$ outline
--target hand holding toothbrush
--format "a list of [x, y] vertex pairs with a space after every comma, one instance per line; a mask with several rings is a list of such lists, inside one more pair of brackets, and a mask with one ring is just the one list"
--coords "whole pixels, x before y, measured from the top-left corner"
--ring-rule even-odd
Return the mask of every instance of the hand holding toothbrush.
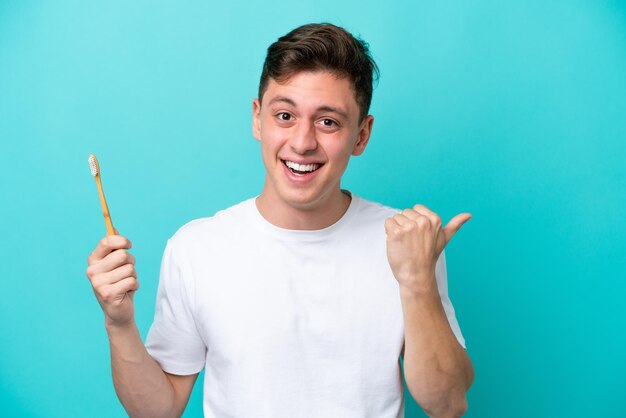
[[107, 326], [123, 326], [134, 322], [134, 311], [133, 296], [139, 285], [135, 268], [135, 257], [127, 251], [132, 245], [128, 239], [120, 235], [111, 235], [102, 239], [88, 258], [88, 267], [86, 272], [98, 301], [105, 315], [105, 322]]
[[132, 245], [128, 239], [118, 234], [112, 223], [102, 186], [100, 174], [100, 168], [96, 158], [93, 154], [88, 158], [91, 172], [96, 181], [103, 213], [107, 230], [107, 236], [101, 240], [88, 258], [88, 266], [86, 273], [91, 283], [97, 299], [105, 315], [105, 322], [107, 326], [121, 326], [129, 324], [134, 320], [134, 313], [133, 296], [139, 285], [135, 268], [135, 257], [127, 251]]

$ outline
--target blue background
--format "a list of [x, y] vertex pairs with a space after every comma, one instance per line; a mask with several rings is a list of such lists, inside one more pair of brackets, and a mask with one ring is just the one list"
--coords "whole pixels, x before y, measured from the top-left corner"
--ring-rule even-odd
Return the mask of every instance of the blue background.
[[[402, 208], [423, 202], [446, 220], [465, 210], [475, 215], [447, 247], [450, 293], [476, 369], [476, 380], [470, 391], [468, 417], [626, 417], [626, 315], [622, 308], [626, 287], [626, 210], [626, 3], [610, 0], [385, 2], [316, 0], [307, 2], [111, 1], [107, 2], [0, 0], [0, 284], [0, 415], [24, 417], [125, 417], [113, 390], [103, 317], [85, 275], [86, 258], [105, 231], [96, 190], [86, 159], [91, 151], [98, 156], [111, 213], [118, 229], [132, 239], [142, 287], [135, 299], [139, 329], [144, 337], [152, 320], [160, 260], [166, 240], [179, 226], [259, 193], [264, 179], [259, 149], [251, 134], [251, 106], [267, 45], [301, 23], [328, 21], [342, 25], [367, 40], [382, 71], [371, 109], [376, 118], [372, 140], [364, 155], [352, 161], [342, 186], [364, 197]], [[197, 382], [185, 417], [201, 417], [201, 381]], [[410, 399], [407, 416], [423, 415]]]

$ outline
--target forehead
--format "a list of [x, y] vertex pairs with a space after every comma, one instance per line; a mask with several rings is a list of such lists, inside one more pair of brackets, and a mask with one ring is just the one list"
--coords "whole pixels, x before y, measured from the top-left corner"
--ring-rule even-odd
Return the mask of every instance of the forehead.
[[287, 97], [299, 107], [317, 107], [324, 106], [341, 107], [351, 113], [359, 110], [357, 105], [351, 81], [348, 77], [338, 77], [333, 73], [325, 71], [317, 71], [315, 72], [299, 72], [287, 79], [280, 82], [270, 78], [266, 91], [263, 95], [263, 103], [268, 103], [277, 97]]

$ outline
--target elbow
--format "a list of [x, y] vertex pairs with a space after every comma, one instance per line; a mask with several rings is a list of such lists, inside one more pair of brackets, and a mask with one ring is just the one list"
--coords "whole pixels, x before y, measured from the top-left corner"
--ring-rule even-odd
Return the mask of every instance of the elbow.
[[419, 396], [411, 393], [415, 400], [429, 417], [434, 418], [455, 418], [462, 417], [467, 410], [468, 406], [466, 394], [464, 390], [458, 389], [433, 392]]
[[405, 380], [410, 394], [430, 418], [451, 418], [462, 417], [466, 412], [468, 408], [467, 393], [474, 379], [474, 370], [468, 356], [464, 353], [464, 361], [461, 365], [450, 368], [435, 367], [430, 373], [418, 370], [408, 371], [405, 363]]
[[463, 416], [467, 410], [468, 405], [465, 396], [462, 397], [464, 398], [453, 401], [448, 400], [434, 404], [430, 404], [420, 405], [428, 416], [432, 418], [459, 418]]
[[424, 408], [425, 413], [432, 418], [459, 418], [463, 416], [467, 410], [468, 405], [464, 396], [463, 399], [453, 402], [446, 402], [442, 404], [437, 405], [435, 409]]

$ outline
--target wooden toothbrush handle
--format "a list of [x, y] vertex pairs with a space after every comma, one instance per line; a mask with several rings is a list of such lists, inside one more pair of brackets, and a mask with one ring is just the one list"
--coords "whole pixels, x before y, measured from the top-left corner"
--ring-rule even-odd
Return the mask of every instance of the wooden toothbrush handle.
[[115, 235], [115, 231], [104, 194], [100, 176], [98, 173], [95, 177], [97, 185], [102, 209], [106, 226], [107, 232], [107, 236]]

